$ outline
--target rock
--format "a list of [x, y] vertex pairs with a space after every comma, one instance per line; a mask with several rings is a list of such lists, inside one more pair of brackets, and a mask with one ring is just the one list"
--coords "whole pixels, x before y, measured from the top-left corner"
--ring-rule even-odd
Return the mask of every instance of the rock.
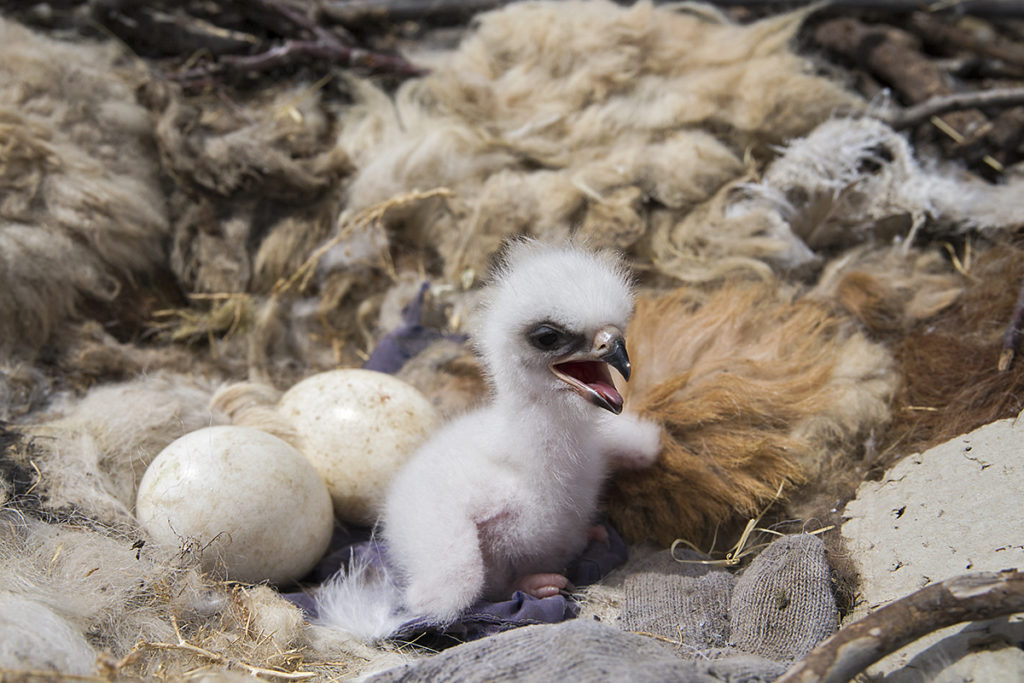
[[[879, 482], [864, 482], [844, 512], [843, 536], [862, 579], [859, 605], [847, 621], [856, 620], [883, 605], [933, 583], [971, 572], [1024, 567], [1024, 412], [1015, 419], [1000, 420], [895, 464]], [[1005, 619], [954, 626], [928, 635], [885, 658], [868, 671], [892, 682], [931, 680], [955, 681], [992, 680], [991, 671], [999, 671], [999, 680], [1024, 680], [1024, 652], [1013, 645], [1024, 641], [1024, 613]]]

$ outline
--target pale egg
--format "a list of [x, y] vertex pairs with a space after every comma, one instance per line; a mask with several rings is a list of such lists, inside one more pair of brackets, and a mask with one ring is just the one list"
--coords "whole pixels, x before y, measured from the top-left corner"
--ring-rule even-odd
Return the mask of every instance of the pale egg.
[[373, 524], [392, 478], [439, 423], [439, 415], [433, 405], [415, 388], [388, 374], [360, 369], [341, 369], [318, 374], [301, 381], [283, 395], [279, 403], [279, 411], [291, 421], [299, 436], [302, 451], [326, 482], [338, 517], [357, 524]]
[[325, 482], [304, 456], [283, 440], [254, 428], [235, 426], [215, 426], [191, 432], [169, 444], [149, 465], [140, 483], [135, 512], [140, 523], [156, 542], [180, 545], [200, 554], [204, 569], [223, 572], [229, 579], [248, 582], [267, 581], [278, 584], [300, 579], [325, 553], [333, 530], [332, 506]]

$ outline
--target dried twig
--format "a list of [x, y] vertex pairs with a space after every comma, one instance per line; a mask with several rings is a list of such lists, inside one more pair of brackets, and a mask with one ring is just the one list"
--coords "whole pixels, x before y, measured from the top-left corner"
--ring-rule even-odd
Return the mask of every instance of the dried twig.
[[265, 668], [228, 658], [222, 655], [187, 642], [182, 635], [177, 624], [177, 620], [172, 617], [172, 625], [178, 639], [177, 643], [142, 641], [138, 642], [128, 654], [119, 661], [112, 663], [112, 671], [116, 674], [139, 658], [142, 653], [148, 650], [172, 650], [186, 652], [206, 659], [215, 664], [231, 669], [243, 669], [253, 676], [260, 676], [286, 680], [306, 680], [317, 676], [316, 672], [305, 672], [299, 671], [291, 672]]
[[[378, 22], [420, 21], [429, 23], [448, 24], [460, 23], [469, 19], [475, 13], [508, 4], [511, 0], [327, 0], [322, 10], [326, 16], [350, 26]], [[998, 17], [1024, 17], [1024, 5], [1000, 0], [834, 0], [823, 2], [819, 0], [704, 0], [709, 4], [721, 7], [740, 7], [753, 9], [784, 10], [818, 3], [821, 9], [858, 10], [876, 10], [894, 13], [904, 13], [924, 9], [934, 13]], [[655, 4], [668, 4], [679, 0], [655, 0]], [[621, 4], [632, 4], [630, 0], [615, 0]]]
[[848, 681], [884, 656], [933, 631], [962, 622], [992, 619], [1024, 611], [1024, 574], [1015, 569], [1001, 572], [984, 572], [956, 577], [925, 588], [885, 606], [834, 634], [778, 679], [775, 683], [817, 682], [822, 683], [838, 683]]
[[[148, 650], [175, 650], [190, 653], [204, 658], [215, 664], [223, 666], [230, 669], [235, 668], [243, 669], [253, 676], [261, 676], [287, 680], [307, 680], [318, 675], [314, 672], [288, 672], [269, 669], [230, 659], [212, 651], [188, 643], [183, 640], [178, 643], [168, 643], [143, 641], [138, 643], [131, 653], [136, 653]], [[126, 659], [122, 660], [126, 664], [131, 663]]]
[[217, 26], [204, 19], [192, 16], [180, 9], [152, 7], [142, 4], [96, 2], [91, 4], [95, 21], [137, 51], [149, 54], [177, 55], [201, 50], [209, 54], [218, 55], [248, 49], [259, 44], [258, 38], [246, 32]]
[[[895, 28], [866, 24], [854, 18], [844, 17], [823, 22], [814, 30], [814, 38], [819, 45], [864, 66], [897, 91], [907, 103], [915, 105], [939, 96], [952, 95], [953, 91], [944, 71], [935, 63], [912, 46], [913, 39], [904, 31]], [[978, 110], [960, 110], [948, 116], [947, 124], [967, 138], [983, 128], [988, 121]]]
[[467, 22], [476, 14], [508, 4], [509, 0], [329, 0], [322, 5], [321, 10], [325, 17], [349, 27], [353, 27], [388, 23], [395, 24], [411, 21], [440, 25], [455, 25]]
[[234, 55], [224, 56], [216, 64], [205, 64], [169, 76], [189, 87], [210, 85], [216, 78], [231, 74], [240, 74], [266, 71], [284, 66], [309, 61], [324, 61], [341, 67], [360, 67], [380, 72], [396, 73], [407, 76], [422, 75], [425, 71], [401, 58], [363, 49], [318, 41], [303, 41], [291, 40], [264, 52], [252, 55]]
[[337, 235], [317, 248], [296, 271], [286, 278], [282, 277], [273, 285], [272, 294], [276, 297], [282, 295], [294, 288], [301, 292], [307, 287], [324, 254], [349, 236], [353, 230], [370, 225], [381, 220], [388, 211], [399, 206], [436, 197], [447, 197], [451, 195], [451, 189], [442, 187], [424, 191], [415, 191], [393, 197], [385, 201], [367, 208], [352, 217], [339, 228]]
[[981, 32], [970, 31], [952, 23], [940, 19], [927, 12], [916, 12], [910, 17], [909, 26], [927, 43], [939, 46], [947, 53], [952, 46], [968, 50], [976, 54], [1013, 65], [1024, 66], [1024, 46], [989, 31]]
[[1014, 307], [1010, 322], [1004, 334], [1001, 353], [998, 362], [998, 372], [1005, 372], [1011, 365], [1024, 332], [1024, 279], [1022, 279], [1020, 291]]
[[[710, 550], [705, 553], [688, 540], [682, 539], [675, 539], [670, 547], [670, 554], [675, 561], [684, 564], [696, 564], [732, 567], [738, 565], [743, 558], [768, 545], [767, 543], [747, 546], [751, 536], [754, 531], [782, 536], [784, 534], [768, 529], [757, 527], [763, 517], [771, 507], [781, 496], [785, 482], [779, 484], [779, 486], [774, 496], [762, 509], [756, 518], [749, 519], [739, 539], [726, 553], [722, 559], [697, 560], [684, 560], [676, 557], [675, 552], [678, 546], [683, 545], [694, 551], [709, 556], [714, 553], [714, 546], [717, 539], [717, 530]], [[829, 526], [809, 533], [813, 535], [831, 530], [834, 526]]]
[[[260, 23], [273, 30], [280, 31], [280, 23], [282, 19], [298, 28], [303, 29], [316, 39], [325, 42], [333, 42], [338, 41], [339, 37], [294, 7], [274, 0], [241, 0], [238, 4], [247, 17]], [[342, 28], [344, 40], [354, 43], [350, 34]]]
[[283, 26], [296, 27], [311, 37], [290, 40], [255, 54], [222, 56], [214, 63], [203, 64], [170, 76], [176, 80], [192, 87], [208, 85], [216, 78], [227, 75], [261, 72], [308, 61], [321, 61], [347, 68], [364, 68], [377, 72], [393, 73], [405, 76], [422, 75], [425, 71], [399, 56], [385, 54], [351, 45], [352, 37], [345, 31], [343, 41], [337, 34], [318, 24], [296, 9], [276, 0], [250, 0], [244, 4], [248, 10], [271, 22], [276, 17]]
[[[1024, 17], [1024, 6], [1020, 3], [1003, 0], [834, 0], [822, 2], [818, 0], [704, 0], [710, 4], [725, 7], [740, 7], [770, 9], [790, 9], [796, 6], [820, 3], [822, 9], [865, 10], [874, 10], [895, 13], [904, 13], [923, 9], [933, 13], [941, 13], [995, 17]], [[673, 0], [656, 0], [662, 2], [670, 2]]]
[[1024, 86], [1014, 88], [1001, 88], [975, 92], [957, 93], [933, 97], [917, 105], [886, 114], [883, 118], [893, 127], [898, 129], [911, 127], [949, 111], [991, 107], [1006, 107], [1024, 105]]
[[[265, 71], [305, 61], [320, 60], [344, 67], [358, 67], [412, 76], [424, 74], [424, 70], [410, 63], [403, 58], [354, 47], [349, 47], [337, 42], [330, 42], [318, 39], [313, 41], [291, 40], [263, 52], [251, 55], [226, 55], [220, 59], [221, 71], [228, 70], [239, 72]], [[209, 75], [211, 69], [207, 67], [197, 67], [179, 77], [184, 80], [201, 75]]]
[[[914, 47], [914, 38], [905, 31], [891, 26], [869, 25], [852, 18], [844, 17], [823, 22], [814, 30], [814, 38], [822, 47], [860, 64], [896, 91], [911, 107], [903, 113], [893, 113], [890, 122], [896, 127], [906, 127], [928, 120], [948, 138], [947, 149], [960, 155], [972, 156], [976, 154], [978, 141], [994, 128], [978, 106], [1011, 106], [1020, 103], [1019, 96], [1002, 91], [989, 91], [995, 94], [972, 93], [968, 95], [954, 92], [944, 68]], [[1003, 163], [986, 153], [979, 160], [999, 172], [1004, 170]], [[978, 103], [971, 107], [972, 97], [977, 97]], [[942, 117], [934, 110], [947, 113]]]

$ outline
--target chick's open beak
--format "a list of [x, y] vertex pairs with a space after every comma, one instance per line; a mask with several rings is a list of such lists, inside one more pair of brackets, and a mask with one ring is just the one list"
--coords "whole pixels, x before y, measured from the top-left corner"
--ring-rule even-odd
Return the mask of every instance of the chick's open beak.
[[615, 368], [627, 382], [631, 374], [631, 368], [622, 332], [613, 326], [606, 326], [596, 333], [590, 350], [574, 354], [551, 365], [552, 372], [584, 398], [593, 404], [616, 414], [621, 413], [623, 406], [623, 398], [616, 389], [608, 368]]

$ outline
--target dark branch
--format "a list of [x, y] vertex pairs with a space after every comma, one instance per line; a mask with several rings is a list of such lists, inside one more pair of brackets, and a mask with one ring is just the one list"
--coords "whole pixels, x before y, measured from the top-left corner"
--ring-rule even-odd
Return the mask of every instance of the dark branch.
[[[862, 10], [874, 10], [895, 13], [905, 13], [927, 9], [938, 14], [966, 15], [996, 17], [1024, 17], [1024, 7], [1021, 3], [1002, 0], [962, 0], [957, 2], [939, 3], [922, 0], [834, 0], [820, 4], [823, 9]], [[821, 0], [707, 0], [709, 4], [725, 7], [742, 7], [764, 9], [785, 9], [814, 4]], [[668, 2], [672, 0], [657, 0], [661, 2]]]
[[386, 71], [409, 75], [421, 75], [424, 71], [400, 57], [386, 55], [363, 49], [316, 41], [285, 41], [287, 42], [256, 55], [234, 55], [222, 57], [220, 61], [224, 66], [236, 71], [263, 71], [304, 61], [321, 60], [345, 67], [361, 67], [376, 71]]
[[911, 127], [928, 120], [933, 116], [939, 115], [950, 111], [992, 107], [1008, 107], [1024, 105], [1024, 87], [1002, 88], [982, 91], [936, 96], [915, 106], [895, 111], [883, 117], [890, 125], [897, 129]]
[[951, 46], [1012, 65], [1024, 66], [1024, 47], [1016, 42], [1002, 37], [998, 33], [986, 31], [968, 30], [955, 23], [942, 20], [927, 12], [915, 12], [909, 19], [909, 27], [927, 43], [937, 46], [947, 52]]
[[351, 28], [389, 23], [394, 24], [412, 21], [441, 26], [462, 24], [467, 22], [477, 14], [508, 4], [508, 0], [330, 0], [323, 4], [321, 10], [326, 18]]
[[1002, 348], [998, 363], [998, 371], [1003, 372], [1009, 369], [1024, 334], [1024, 279], [1022, 279], [1019, 294], [1008, 326], [1004, 334]]
[[343, 38], [345, 44], [352, 45], [356, 44], [353, 38], [344, 28], [336, 29], [341, 31], [341, 37], [325, 28], [316, 21], [297, 9], [276, 0], [235, 0], [240, 8], [248, 18], [280, 33], [282, 19], [286, 22], [309, 33], [315, 39], [326, 43], [342, 41], [338, 38]]
[[258, 18], [261, 23], [274, 23], [275, 19], [288, 30], [283, 31], [278, 26], [278, 32], [286, 35], [298, 29], [308, 35], [309, 39], [291, 39], [256, 54], [238, 55], [224, 55], [215, 62], [198, 66], [181, 73], [170, 75], [174, 79], [190, 87], [210, 85], [217, 77], [261, 72], [305, 62], [323, 62], [347, 68], [363, 68], [376, 72], [394, 73], [405, 76], [421, 75], [426, 72], [401, 57], [389, 55], [357, 47], [351, 44], [351, 36], [346, 33], [343, 38], [350, 43], [344, 44], [339, 36], [296, 9], [276, 0], [240, 0], [241, 8], [252, 18]]
[[[450, 25], [464, 23], [480, 12], [490, 10], [508, 4], [511, 0], [329, 0], [322, 5], [322, 13], [330, 19], [350, 27], [388, 22], [415, 21], [438, 25]], [[780, 11], [820, 3], [822, 10], [878, 10], [896, 14], [917, 11], [928, 5], [924, 0], [834, 0], [824, 3], [819, 0], [704, 0], [710, 4], [722, 7], [739, 7]], [[992, 0], [963, 0], [955, 3], [941, 3], [933, 9], [934, 13], [996, 17], [1024, 17], [1024, 6], [1020, 3]], [[633, 0], [614, 0], [620, 4], [632, 4]], [[665, 4], [675, 0], [655, 0], [655, 4]]]
[[878, 660], [926, 634], [960, 622], [988, 620], [1024, 611], [1024, 574], [1014, 569], [1001, 572], [983, 572], [956, 577], [925, 588], [885, 606], [835, 633], [778, 679], [775, 683], [839, 683], [848, 681]]

